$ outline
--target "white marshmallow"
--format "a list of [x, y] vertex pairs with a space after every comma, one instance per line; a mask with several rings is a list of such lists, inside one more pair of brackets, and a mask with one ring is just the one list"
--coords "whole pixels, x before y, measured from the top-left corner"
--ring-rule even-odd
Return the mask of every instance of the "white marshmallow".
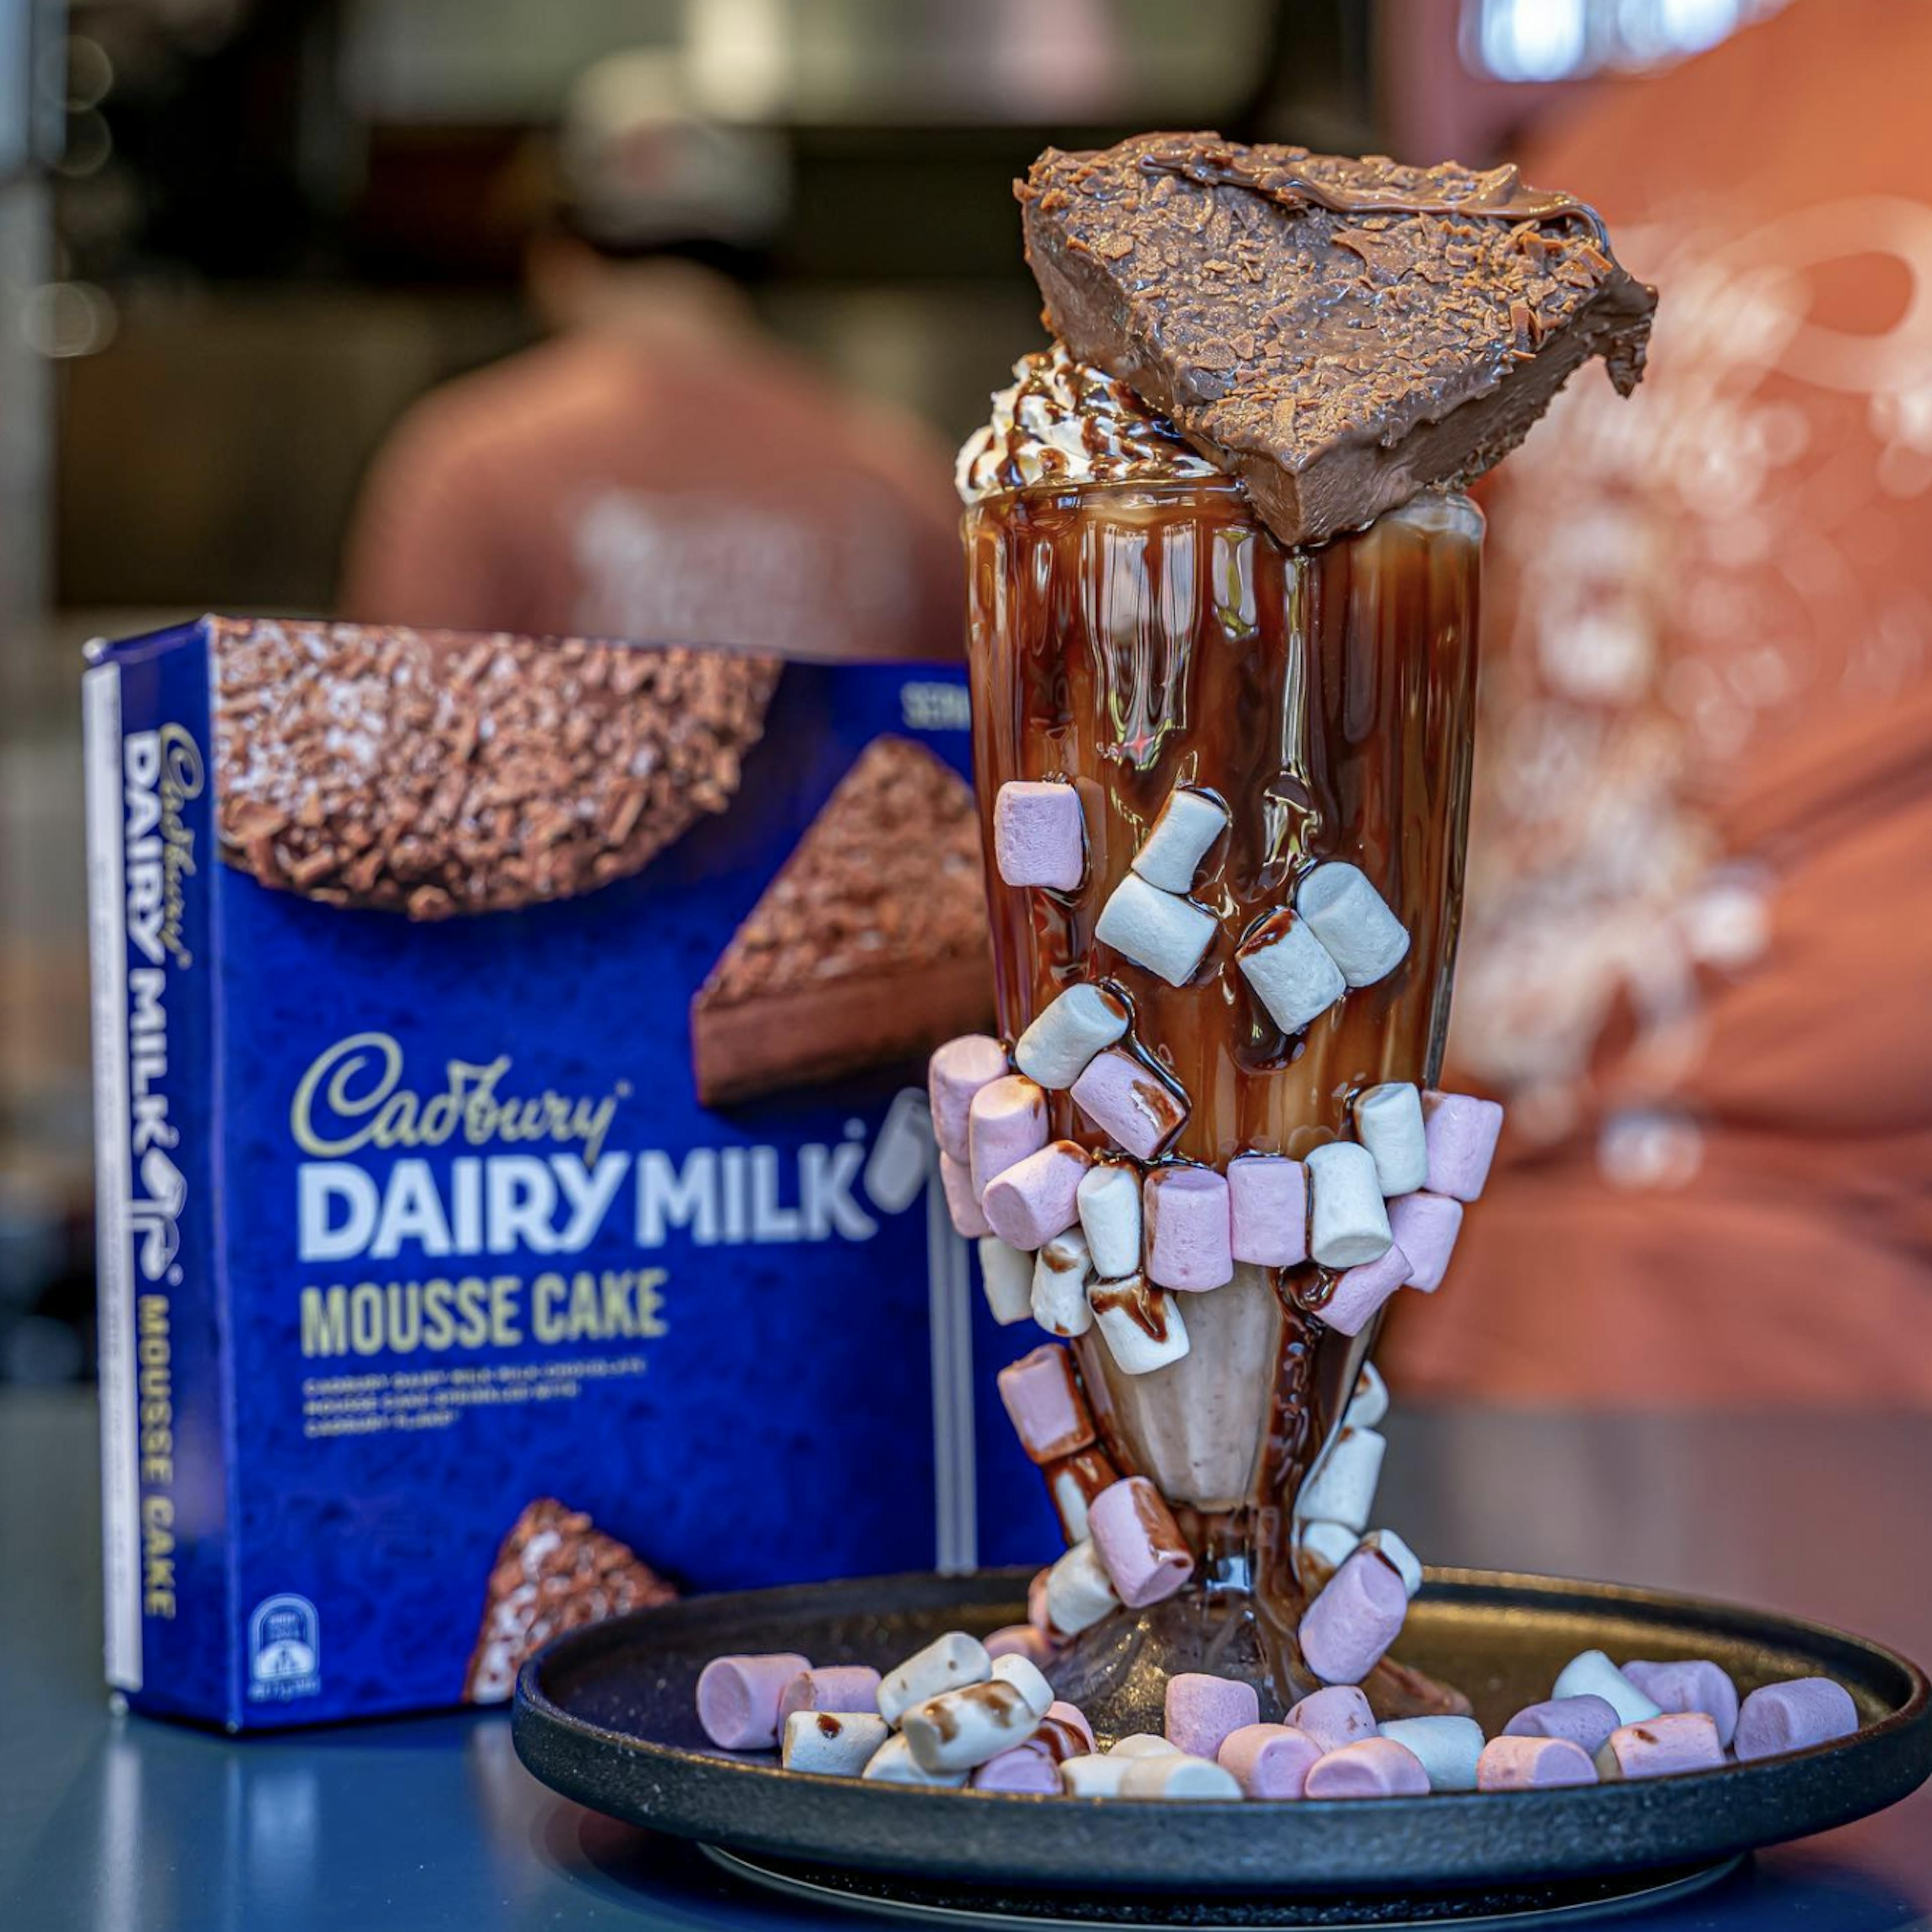
[[929, 1772], [917, 1763], [903, 1734], [895, 1733], [888, 1736], [866, 1765], [861, 1775], [866, 1780], [931, 1787], [956, 1789], [966, 1786], [970, 1772]]
[[1152, 885], [1171, 893], [1185, 894], [1190, 890], [1203, 857], [1228, 822], [1228, 813], [1219, 801], [1198, 790], [1176, 786], [1157, 814], [1147, 838], [1131, 862], [1132, 870]]
[[1305, 1159], [1311, 1203], [1310, 1251], [1312, 1259], [1325, 1268], [1346, 1269], [1379, 1260], [1394, 1243], [1373, 1157], [1365, 1148], [1352, 1142], [1334, 1142], [1313, 1149]]
[[1035, 1257], [990, 1234], [979, 1238], [978, 1247], [985, 1295], [996, 1323], [1010, 1326], [1030, 1318]]
[[1297, 1534], [1300, 1549], [1316, 1558], [1331, 1573], [1353, 1553], [1360, 1540], [1358, 1532], [1345, 1524], [1329, 1521], [1313, 1520], [1304, 1522]]
[[1101, 1162], [1094, 1164], [1082, 1178], [1076, 1189], [1076, 1205], [1095, 1272], [1102, 1279], [1119, 1279], [1137, 1274], [1141, 1263], [1142, 1233], [1142, 1187], [1134, 1170], [1117, 1162]]
[[[1148, 1284], [1137, 1274], [1120, 1280], [1096, 1280], [1089, 1286], [1088, 1295], [1100, 1334], [1114, 1363], [1124, 1374], [1142, 1376], [1184, 1358], [1190, 1346], [1178, 1298]], [[1136, 1310], [1148, 1312], [1160, 1333], [1152, 1333]]]
[[1014, 1048], [1013, 1060], [1017, 1069], [1046, 1090], [1063, 1090], [1071, 1087], [1095, 1055], [1124, 1036], [1130, 1024], [1130, 1007], [1120, 994], [1105, 986], [1083, 982], [1068, 988], [1045, 1007], [1021, 1035]]
[[1050, 1496], [1070, 1546], [1085, 1540], [1090, 1534], [1089, 1491], [1077, 1471], [1064, 1466], [1047, 1475]]
[[1413, 1084], [1391, 1082], [1372, 1087], [1356, 1096], [1354, 1109], [1358, 1139], [1373, 1158], [1382, 1193], [1388, 1198], [1420, 1190], [1427, 1176], [1427, 1157], [1420, 1091]]
[[992, 1680], [1007, 1683], [1018, 1690], [1034, 1715], [1043, 1720], [1055, 1700], [1054, 1693], [1042, 1672], [1029, 1660], [1017, 1654], [1006, 1654], [994, 1659], [992, 1668]]
[[973, 1768], [1027, 1741], [1038, 1730], [1041, 1720], [1019, 1689], [1008, 1682], [994, 1681], [941, 1694], [908, 1709], [902, 1720], [903, 1732], [914, 1759], [929, 1772], [950, 1772]]
[[1385, 1438], [1373, 1430], [1344, 1426], [1302, 1489], [1297, 1500], [1297, 1513], [1308, 1520], [1338, 1522], [1353, 1530], [1358, 1537], [1366, 1529], [1387, 1445]]
[[1087, 1299], [1087, 1288], [1093, 1274], [1087, 1239], [1080, 1229], [1067, 1229], [1046, 1243], [1035, 1256], [1030, 1294], [1030, 1311], [1036, 1323], [1051, 1334], [1069, 1340], [1083, 1333], [1092, 1325], [1093, 1316]]
[[1149, 1733], [1133, 1733], [1123, 1737], [1112, 1747], [1109, 1755], [1120, 1759], [1180, 1755], [1180, 1748], [1161, 1735]]
[[1100, 1622], [1118, 1606], [1119, 1600], [1090, 1538], [1072, 1546], [1055, 1561], [1048, 1572], [1044, 1596], [1047, 1618], [1053, 1629], [1071, 1637]]
[[1390, 1405], [1388, 1387], [1371, 1362], [1364, 1360], [1360, 1367], [1356, 1387], [1345, 1411], [1344, 1422], [1359, 1426], [1373, 1427], [1386, 1418]]
[[782, 1744], [781, 1762], [784, 1770], [808, 1774], [860, 1777], [889, 1736], [888, 1727], [883, 1718], [866, 1713], [838, 1714], [813, 1711], [794, 1711], [786, 1719]]
[[1111, 1798], [1119, 1796], [1121, 1782], [1133, 1760], [1113, 1754], [1086, 1754], [1068, 1758], [1060, 1766], [1065, 1792], [1070, 1796]]
[[1130, 872], [1109, 896], [1094, 928], [1094, 938], [1178, 988], [1191, 979], [1216, 934], [1217, 923], [1211, 915], [1186, 898], [1159, 890]]
[[1130, 1762], [1120, 1783], [1118, 1795], [1124, 1799], [1240, 1800], [1245, 1796], [1240, 1784], [1231, 1772], [1207, 1759], [1177, 1752], [1168, 1755], [1144, 1757]]
[[1428, 1775], [1431, 1792], [1469, 1792], [1478, 1789], [1477, 1766], [1486, 1741], [1480, 1724], [1472, 1718], [1444, 1714], [1384, 1720], [1379, 1725], [1379, 1735], [1403, 1746], [1420, 1761]]
[[1349, 863], [1332, 862], [1316, 866], [1302, 880], [1296, 892], [1295, 909], [1337, 964], [1349, 987], [1364, 986], [1382, 979], [1400, 962], [1409, 948], [1409, 934], [1360, 869]]
[[980, 1640], [961, 1631], [944, 1633], [887, 1673], [880, 1683], [878, 1696], [879, 1713], [888, 1724], [896, 1726], [908, 1708], [941, 1694], [990, 1680], [993, 1660]]
[[1408, 1595], [1413, 1599], [1420, 1591], [1424, 1580], [1422, 1564], [1407, 1543], [1392, 1530], [1378, 1528], [1370, 1532], [1362, 1540], [1362, 1546], [1374, 1550], [1400, 1575]]
[[1607, 1701], [1616, 1711], [1620, 1726], [1644, 1722], [1662, 1714], [1661, 1707], [1648, 1696], [1600, 1650], [1588, 1650], [1574, 1657], [1558, 1674], [1551, 1694], [1552, 1700], [1582, 1695], [1595, 1695]]
[[1342, 972], [1306, 923], [1285, 910], [1273, 914], [1244, 940], [1236, 956], [1236, 965], [1276, 1025], [1286, 1034], [1298, 1034], [1343, 996], [1347, 988]]

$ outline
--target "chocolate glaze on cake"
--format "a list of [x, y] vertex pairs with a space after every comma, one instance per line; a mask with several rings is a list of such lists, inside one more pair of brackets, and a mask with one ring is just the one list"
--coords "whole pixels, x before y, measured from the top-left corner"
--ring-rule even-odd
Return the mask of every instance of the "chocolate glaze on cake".
[[1043, 293], [1046, 322], [1074, 354], [1127, 382], [1204, 454], [1244, 483], [1261, 518], [1285, 544], [1306, 545], [1363, 526], [1429, 484], [1474, 477], [1514, 448], [1574, 368], [1600, 354], [1620, 392], [1640, 380], [1655, 294], [1616, 264], [1596, 214], [1576, 201], [1526, 188], [1509, 168], [1479, 172], [1451, 163], [1424, 169], [1190, 134], [1145, 135], [1094, 154], [1047, 150], [1018, 186], [1028, 260]]

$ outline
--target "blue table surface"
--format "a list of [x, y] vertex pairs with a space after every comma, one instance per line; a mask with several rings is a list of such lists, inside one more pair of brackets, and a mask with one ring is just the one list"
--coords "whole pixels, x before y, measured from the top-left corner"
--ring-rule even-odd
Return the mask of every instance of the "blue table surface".
[[[591, 1815], [540, 1787], [518, 1765], [501, 1714], [435, 1716], [242, 1742], [114, 1713], [100, 1684], [94, 1412], [86, 1396], [0, 1392], [0, 1929], [26, 1932], [423, 1928], [752, 1928], [865, 1923], [740, 1888], [688, 1846]], [[1381, 1514], [1432, 1560], [1636, 1581], [1761, 1604], [1843, 1625], [1932, 1658], [1932, 1558], [1924, 1520], [1932, 1417], [1894, 1414], [1578, 1414], [1458, 1408], [1396, 1414]], [[1659, 1932], [1897, 1932], [1932, 1927], [1932, 1786], [1879, 1818], [1760, 1856], [1712, 1891], [1624, 1922]]]

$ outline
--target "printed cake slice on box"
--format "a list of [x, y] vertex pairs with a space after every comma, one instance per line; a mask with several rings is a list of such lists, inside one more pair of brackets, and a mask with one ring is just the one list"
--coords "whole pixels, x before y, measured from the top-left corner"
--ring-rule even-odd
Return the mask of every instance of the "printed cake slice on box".
[[991, 1019], [992, 974], [977, 818], [970, 790], [957, 775], [918, 743], [888, 735], [868, 744], [736, 933], [692, 1003], [692, 1060], [700, 1102], [715, 1106], [815, 1079], [916, 1056]]

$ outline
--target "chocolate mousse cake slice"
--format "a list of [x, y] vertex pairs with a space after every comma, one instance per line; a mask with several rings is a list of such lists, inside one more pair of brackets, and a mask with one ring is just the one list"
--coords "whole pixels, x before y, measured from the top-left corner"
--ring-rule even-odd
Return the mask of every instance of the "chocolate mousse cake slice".
[[966, 783], [922, 746], [888, 736], [867, 746], [736, 933], [692, 1003], [693, 1061], [700, 1102], [713, 1106], [838, 1074], [922, 1055], [945, 1040], [988, 1024], [992, 1011], [992, 979], [977, 815]]
[[1617, 265], [1595, 213], [1569, 198], [1526, 188], [1510, 167], [1479, 172], [1451, 163], [1424, 168], [1188, 133], [1144, 135], [1097, 153], [1046, 151], [1018, 185], [1028, 260], [1043, 294], [1047, 325], [1080, 357], [1127, 382], [1205, 455], [1243, 482], [1261, 518], [1286, 544], [1308, 544], [1364, 525], [1431, 484], [1467, 482], [1519, 443], [1574, 368], [1600, 354], [1620, 392], [1640, 380], [1656, 294]]

